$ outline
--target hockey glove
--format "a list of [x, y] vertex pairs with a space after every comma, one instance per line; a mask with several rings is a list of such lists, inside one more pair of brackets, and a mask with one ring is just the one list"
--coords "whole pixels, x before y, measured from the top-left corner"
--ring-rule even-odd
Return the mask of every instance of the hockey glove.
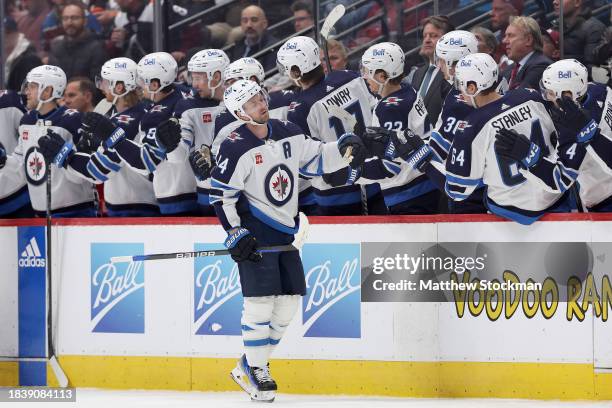
[[362, 135], [362, 139], [368, 150], [371, 155], [383, 159], [393, 160], [395, 157], [395, 147], [391, 140], [394, 131], [392, 131], [382, 127], [367, 127]]
[[496, 133], [496, 140], [494, 144], [494, 150], [498, 156], [508, 160], [517, 162], [523, 167], [527, 169], [534, 166], [538, 162], [541, 157], [540, 147], [536, 144], [532, 142], [525, 136], [513, 130], [501, 129]]
[[570, 98], [565, 96], [557, 101], [559, 108], [553, 107], [550, 113], [554, 123], [559, 132], [559, 145], [570, 144], [577, 142], [582, 143], [589, 142], [594, 136], [598, 129], [597, 123], [592, 119], [591, 115], [587, 110], [583, 109], [575, 102]]
[[1, 142], [0, 144], [0, 169], [1, 169], [5, 166], [7, 159], [7, 154], [5, 149]]
[[361, 169], [353, 169], [349, 166], [343, 168], [332, 173], [325, 173], [322, 175], [323, 181], [333, 187], [337, 187], [349, 185], [353, 185], [359, 178], [361, 174]]
[[107, 117], [95, 112], [88, 112], [83, 115], [83, 122], [82, 127], [84, 133], [91, 137], [93, 145], [98, 146], [101, 144], [108, 149], [112, 148], [117, 143], [125, 137], [125, 133], [123, 129], [117, 126]]
[[340, 153], [350, 166], [351, 168], [356, 169], [360, 167], [365, 161], [368, 156], [368, 153], [366, 147], [361, 138], [352, 133], [346, 133], [338, 139], [337, 144]]
[[429, 145], [424, 142], [421, 138], [409, 129], [402, 131], [393, 131], [391, 138], [391, 140], [395, 148], [395, 156], [401, 158], [412, 167], [420, 171], [423, 171], [424, 166], [432, 160], [433, 156], [433, 151]]
[[202, 181], [210, 178], [211, 170], [216, 164], [214, 160], [211, 155], [210, 149], [207, 145], [203, 145], [198, 149], [192, 151], [189, 156], [189, 162], [193, 172], [198, 180]]
[[44, 156], [47, 163], [52, 163], [59, 167], [65, 167], [69, 159], [74, 153], [72, 143], [66, 141], [58, 134], [49, 129], [46, 135], [40, 138], [38, 141], [39, 148], [42, 155]]
[[181, 128], [179, 123], [176, 118], [171, 118], [164, 121], [159, 125], [157, 126], [155, 136], [157, 145], [163, 149], [168, 153], [174, 151], [179, 144], [181, 140]]
[[258, 262], [262, 259], [262, 255], [257, 252], [258, 243], [254, 236], [245, 228], [237, 227], [228, 231], [228, 236], [224, 243], [225, 247], [229, 250], [233, 260], [238, 263], [246, 261]]

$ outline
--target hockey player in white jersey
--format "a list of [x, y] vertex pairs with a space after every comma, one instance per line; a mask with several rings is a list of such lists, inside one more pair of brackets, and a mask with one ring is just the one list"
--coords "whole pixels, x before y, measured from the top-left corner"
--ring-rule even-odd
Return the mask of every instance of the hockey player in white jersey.
[[[287, 119], [296, 124], [311, 138], [325, 142], [335, 141], [346, 132], [349, 125], [330, 113], [329, 106], [338, 106], [355, 116], [359, 127], [363, 128], [372, 122], [372, 109], [376, 101], [368, 90], [363, 78], [357, 73], [349, 71], [334, 71], [325, 76], [319, 55], [320, 49], [318, 45], [311, 37], [297, 36], [287, 40], [277, 53], [277, 64], [280, 72], [290, 77], [301, 90], [290, 105]], [[334, 188], [320, 177], [311, 179], [319, 215], [356, 215], [363, 213], [361, 187], [355, 184]], [[370, 198], [379, 192], [373, 189]]]
[[[365, 51], [361, 59], [361, 73], [372, 92], [381, 98], [374, 108], [372, 121], [371, 125], [393, 131], [402, 131], [409, 129], [424, 140], [428, 139], [431, 129], [426, 109], [423, 101], [411, 86], [401, 86], [404, 68], [404, 53], [400, 46], [394, 43], [384, 42], [372, 46]], [[397, 175], [379, 182], [384, 200], [390, 214], [429, 214], [437, 212], [439, 196], [439, 191], [423, 173], [403, 163]]]
[[2, 171], [7, 159], [7, 155], [12, 154], [17, 145], [19, 140], [19, 134], [18, 130], [21, 119], [26, 111], [25, 102], [25, 95], [9, 90], [0, 91], [0, 127], [3, 131], [0, 134], [0, 218], [33, 217], [33, 212], [30, 203], [27, 184], [23, 167], [19, 166]]
[[[470, 196], [477, 187], [486, 186], [485, 204], [491, 213], [525, 224], [531, 224], [547, 212], [570, 212], [568, 194], [551, 191], [543, 186], [543, 182], [527, 170], [546, 159], [550, 162], [556, 162], [555, 150], [550, 137], [555, 135], [555, 128], [539, 93], [533, 90], [521, 89], [512, 91], [502, 96], [495, 91], [498, 73], [495, 61], [487, 54], [477, 53], [462, 58], [456, 66], [455, 85], [462, 93], [465, 99], [478, 108], [465, 118], [465, 125], [455, 136], [446, 163], [446, 175], [440, 163], [434, 160], [433, 150], [416, 137], [396, 138], [396, 148], [400, 156], [412, 165], [426, 172], [439, 187], [444, 188], [450, 198], [460, 201]], [[505, 130], [513, 130], [521, 134], [529, 135], [530, 142], [525, 152], [521, 149], [521, 161], [497, 154], [494, 147], [496, 135]]]
[[[157, 133], [157, 137], [164, 146], [178, 146], [167, 154], [168, 161], [180, 166], [192, 162], [194, 166], [198, 159], [193, 156], [203, 148], [206, 152], [212, 144], [214, 137], [214, 124], [217, 117], [224, 109], [220, 102], [224, 92], [223, 74], [230, 62], [224, 51], [216, 49], [205, 49], [196, 53], [188, 62], [188, 74], [194, 94], [178, 102], [173, 115], [180, 120], [180, 144], [176, 139], [178, 135], [171, 133], [171, 127], [164, 127], [170, 131]], [[197, 183], [197, 198], [201, 215], [214, 215], [214, 211], [210, 203], [209, 195], [210, 191], [210, 181], [208, 177], [200, 178], [196, 173]]]
[[[81, 113], [58, 105], [58, 100], [62, 97], [66, 84], [66, 75], [58, 66], [42, 65], [31, 70], [26, 76], [25, 91], [29, 112], [22, 117], [19, 128], [19, 141], [13, 153], [7, 157], [7, 161], [3, 171], [21, 166], [25, 173], [32, 206], [38, 216], [45, 216], [47, 207], [46, 182], [50, 164], [45, 159], [45, 148], [44, 143], [39, 147], [39, 140], [49, 132], [54, 133], [71, 144], [79, 142], [79, 130], [81, 123]], [[52, 171], [51, 197], [51, 214], [55, 217], [95, 217], [97, 210], [94, 198], [94, 189], [92, 184], [67, 171], [62, 165], [62, 160], [57, 160]]]
[[[464, 118], [474, 110], [473, 106], [465, 101], [460, 91], [453, 87], [445, 98], [440, 115], [434, 129], [431, 133], [429, 144], [441, 161], [445, 162], [456, 131], [465, 125]], [[463, 57], [478, 52], [478, 42], [473, 33], [461, 30], [455, 30], [444, 35], [437, 41], [434, 58], [445, 79], [452, 84], [454, 80], [456, 63]], [[484, 189], [482, 187], [475, 190], [467, 199], [460, 201], [448, 200], [448, 209], [450, 213], [486, 213], [483, 199]]]
[[167, 161], [167, 153], [176, 148], [178, 143], [166, 146], [155, 135], [160, 128], [162, 133], [175, 133], [178, 125], [170, 119], [178, 102], [190, 95], [177, 88], [174, 83], [177, 72], [177, 63], [169, 53], [159, 52], [147, 55], [138, 62], [137, 74], [139, 85], [152, 99], [153, 104], [141, 118], [139, 134], [135, 141], [125, 137], [125, 133], [117, 129], [110, 135], [103, 133], [110, 128], [108, 119], [96, 113], [87, 113], [84, 117], [84, 126], [104, 140], [105, 148], [112, 149], [135, 171], [147, 176], [153, 173], [153, 185], [156, 198], [162, 215], [188, 215], [197, 214], [198, 210], [195, 179], [187, 161], [180, 163], [175, 163]]
[[[159, 209], [155, 197], [151, 180], [147, 176], [131, 171], [114, 150], [104, 148], [101, 144], [105, 136], [120, 128], [125, 133], [125, 137], [132, 140], [138, 135], [140, 121], [145, 112], [145, 105], [140, 102], [137, 89], [136, 76], [137, 65], [134, 61], [124, 57], [112, 59], [104, 63], [101, 69], [101, 77], [97, 77], [97, 86], [104, 94], [107, 102], [113, 105], [108, 114], [110, 120], [99, 124], [95, 135], [86, 126], [77, 147], [78, 151], [69, 154], [64, 161], [64, 166], [78, 175], [97, 184], [104, 183], [104, 191], [105, 203], [108, 215], [112, 217], [129, 217], [159, 216]], [[55, 156], [61, 152], [64, 145], [63, 140], [47, 136], [49, 154]]]
[[[586, 66], [574, 59], [556, 61], [544, 71], [540, 85], [543, 96], [557, 106], [551, 108], [551, 114], [559, 135], [558, 159], [560, 168], [566, 171], [577, 173], [577, 181], [580, 200], [589, 212], [612, 212], [612, 174], [607, 166], [602, 163], [601, 157], [611, 157], [612, 150], [605, 147], [605, 140], [612, 140], [612, 90], [604, 84], [588, 83], [588, 72]], [[556, 186], [554, 179], [559, 170], [553, 169], [545, 179], [552, 188]]]
[[299, 173], [320, 174], [337, 170], [347, 164], [343, 156], [350, 146], [352, 150], [351, 165], [356, 166], [365, 160], [367, 153], [361, 139], [351, 134], [344, 135], [337, 142], [324, 143], [305, 137], [301, 129], [292, 123], [269, 119], [266, 97], [260, 86], [253, 81], [239, 80], [225, 90], [224, 105], [243, 123], [222, 144], [216, 158], [217, 164], [212, 173], [213, 198], [217, 215], [228, 235], [225, 244], [238, 265], [244, 302], [242, 323], [245, 352], [230, 375], [255, 400], [273, 401], [277, 386], [270, 373], [269, 360], [270, 354], [279, 342], [297, 310], [301, 296], [306, 293], [304, 273], [298, 250], [260, 254], [257, 250], [259, 245], [286, 245], [291, 243], [298, 228], [297, 178]]

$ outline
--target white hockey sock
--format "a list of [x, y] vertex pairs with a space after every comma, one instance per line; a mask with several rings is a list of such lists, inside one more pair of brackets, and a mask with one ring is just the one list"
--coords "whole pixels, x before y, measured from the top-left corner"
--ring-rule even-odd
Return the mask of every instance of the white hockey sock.
[[243, 310], [241, 322], [242, 328], [242, 335], [248, 364], [252, 367], [265, 367], [268, 362], [270, 337], [270, 326], [274, 305], [274, 296], [267, 296], [263, 297], [244, 297]]
[[270, 356], [282, 338], [288, 325], [289, 325], [297, 310], [301, 296], [299, 295], [283, 295], [283, 296], [274, 296], [274, 306], [270, 326], [270, 343], [269, 350]]

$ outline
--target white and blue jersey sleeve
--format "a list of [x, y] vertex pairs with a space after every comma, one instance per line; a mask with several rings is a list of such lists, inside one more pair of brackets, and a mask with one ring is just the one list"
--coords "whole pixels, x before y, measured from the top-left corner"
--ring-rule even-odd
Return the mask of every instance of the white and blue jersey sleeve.
[[335, 143], [326, 144], [307, 138], [297, 126], [289, 122], [270, 120], [268, 124], [268, 136], [265, 141], [256, 137], [245, 125], [240, 126], [223, 142], [217, 155], [217, 166], [213, 169], [211, 177], [211, 201], [223, 226], [227, 230], [241, 225], [240, 214], [248, 210], [253, 216], [276, 230], [290, 234], [295, 233], [296, 229], [295, 219], [298, 206], [298, 178], [300, 174], [317, 175], [337, 170], [346, 165]]

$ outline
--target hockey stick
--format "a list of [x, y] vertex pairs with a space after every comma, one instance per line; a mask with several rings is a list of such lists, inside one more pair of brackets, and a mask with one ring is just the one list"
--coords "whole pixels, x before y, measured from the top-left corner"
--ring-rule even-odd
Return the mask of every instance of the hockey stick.
[[329, 14], [326, 18], [323, 24], [320, 32], [321, 36], [324, 40], [323, 45], [324, 52], [328, 75], [332, 70], [330, 62], [328, 48], [328, 41], [331, 30], [338, 21], [343, 17], [345, 13], [345, 9], [344, 5], [340, 4], [333, 8]]
[[51, 193], [52, 187], [52, 164], [48, 162], [47, 167], [48, 173], [46, 183], [46, 244], [47, 266], [47, 296], [48, 300], [47, 330], [47, 341], [49, 357], [49, 362], [60, 387], [65, 388], [68, 386], [68, 379], [56, 359], [53, 341], [53, 321], [52, 316], [53, 312], [52, 281], [52, 244], [51, 215], [52, 197]]
[[[109, 258], [111, 263], [119, 263], [155, 260], [172, 259], [188, 259], [202, 257], [209, 257], [229, 255], [230, 251], [227, 249], [221, 249], [217, 250], [190, 251], [156, 254], [119, 256]], [[300, 222], [298, 231], [295, 235], [293, 243], [289, 245], [259, 247], [258, 252], [261, 253], [292, 251], [301, 249], [307, 237], [309, 229], [309, 223], [307, 218], [303, 213], [299, 213]]]
[[[329, 105], [328, 109], [330, 114], [335, 117], [341, 120], [346, 126], [345, 130], [353, 133], [357, 124], [357, 121], [354, 115], [352, 115], [343, 108], [339, 106], [335, 105]], [[367, 192], [364, 185], [360, 185], [360, 191], [361, 199], [363, 210], [364, 215], [368, 215], [368, 209]], [[348, 165], [353, 159], [352, 151], [352, 147], [350, 145], [344, 153], [343, 158], [347, 161]]]

